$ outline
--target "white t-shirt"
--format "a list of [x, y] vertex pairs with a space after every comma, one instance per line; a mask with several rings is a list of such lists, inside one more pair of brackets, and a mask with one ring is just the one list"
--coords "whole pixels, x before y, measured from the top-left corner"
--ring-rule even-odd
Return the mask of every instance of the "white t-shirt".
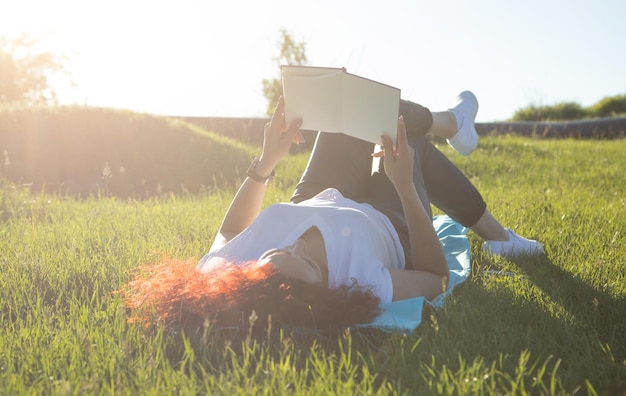
[[393, 294], [393, 287], [388, 269], [403, 269], [405, 262], [404, 252], [395, 229], [386, 216], [368, 204], [358, 203], [344, 197], [337, 189], [326, 189], [314, 197], [296, 204], [288, 203], [274, 204], [263, 211], [250, 226], [223, 246], [210, 252], [202, 258], [197, 267], [201, 271], [206, 271], [224, 261], [241, 262], [256, 260], [269, 249], [285, 247], [293, 243], [306, 231], [312, 227], [317, 227], [323, 238], [327, 255], [329, 283], [330, 288], [346, 285], [352, 285], [354, 280], [360, 285], [371, 287], [373, 292], [380, 298], [382, 303], [391, 302]]

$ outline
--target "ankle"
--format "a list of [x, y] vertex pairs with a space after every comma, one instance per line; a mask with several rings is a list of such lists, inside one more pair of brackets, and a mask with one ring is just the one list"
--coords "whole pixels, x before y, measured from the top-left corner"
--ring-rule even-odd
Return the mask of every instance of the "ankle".
[[507, 230], [503, 230], [503, 232], [501, 232], [493, 233], [484, 238], [482, 238], [486, 241], [509, 242], [508, 241], [510, 240], [510, 236]]
[[449, 139], [455, 136], [459, 130], [459, 126], [456, 115], [452, 111], [448, 110], [449, 111], [435, 112], [432, 113], [433, 119], [433, 123], [431, 128], [428, 134], [440, 136], [444, 138]]

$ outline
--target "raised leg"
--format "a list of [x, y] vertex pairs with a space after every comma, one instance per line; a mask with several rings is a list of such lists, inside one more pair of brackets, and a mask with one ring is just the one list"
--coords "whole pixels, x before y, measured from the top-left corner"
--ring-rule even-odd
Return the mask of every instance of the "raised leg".
[[370, 180], [372, 161], [372, 155], [374, 144], [342, 134], [319, 132], [306, 168], [291, 198], [292, 202], [297, 203], [310, 198], [327, 188], [336, 188], [346, 197], [358, 201], [362, 201], [367, 191]]

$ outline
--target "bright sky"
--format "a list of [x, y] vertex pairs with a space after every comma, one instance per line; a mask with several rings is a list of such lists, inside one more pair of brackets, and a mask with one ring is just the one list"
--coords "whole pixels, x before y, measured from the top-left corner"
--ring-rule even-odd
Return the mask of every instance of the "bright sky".
[[264, 116], [266, 101], [262, 94], [262, 78], [278, 77], [278, 69], [272, 60], [278, 53], [279, 28], [285, 27], [295, 40], [306, 42], [306, 53], [312, 66], [346, 67], [349, 72], [401, 88], [403, 97], [435, 110], [442, 110], [453, 104], [456, 93], [466, 89], [474, 90], [480, 101], [478, 120], [482, 122], [509, 119], [516, 110], [531, 105], [548, 105], [570, 100], [587, 107], [606, 96], [626, 95], [626, 1], [620, 0], [472, 0], [435, 1], [431, 0], [181, 0], [173, 1], [151, 0], [0, 0], [0, 36], [13, 37], [25, 32], [35, 37], [44, 36], [42, 46], [68, 55], [67, 67], [77, 87], [71, 89], [66, 79], [55, 83], [61, 102], [130, 109], [153, 114], [240, 117]]

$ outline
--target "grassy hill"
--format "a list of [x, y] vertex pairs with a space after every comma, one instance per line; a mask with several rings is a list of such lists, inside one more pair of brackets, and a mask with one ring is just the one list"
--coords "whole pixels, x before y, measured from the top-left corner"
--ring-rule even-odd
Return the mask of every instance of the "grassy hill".
[[17, 183], [30, 185], [32, 190], [84, 196], [103, 193], [123, 197], [144, 197], [167, 193], [195, 192], [230, 183], [237, 179], [236, 175], [247, 167], [253, 154], [248, 147], [234, 140], [219, 136], [184, 121], [126, 111], [75, 106], [51, 108], [0, 108], [0, 175]]
[[[471, 232], [472, 276], [447, 299], [442, 310], [426, 312], [422, 325], [411, 334], [382, 331], [350, 331], [336, 337], [293, 329], [281, 329], [280, 338], [248, 339], [236, 329], [202, 328], [196, 335], [158, 329], [152, 332], [128, 322], [128, 313], [118, 293], [140, 265], [157, 261], [164, 255], [189, 260], [190, 270], [209, 247], [244, 170], [257, 147], [247, 146], [164, 118], [100, 109], [71, 108], [40, 110], [2, 110], [0, 118], [0, 154], [8, 161], [0, 163], [3, 174], [36, 185], [50, 185], [54, 175], [60, 187], [69, 180], [100, 182], [107, 161], [111, 174], [99, 195], [82, 200], [32, 192], [0, 180], [0, 394], [200, 394], [223, 395], [250, 394], [324, 394], [429, 395], [433, 394], [522, 395], [623, 395], [626, 388], [626, 282], [624, 260], [626, 253], [626, 140], [532, 139], [513, 136], [485, 136], [471, 157], [459, 157], [445, 143], [438, 147], [476, 183], [496, 217], [521, 234], [544, 242], [546, 255], [508, 260], [483, 254], [479, 238]], [[285, 157], [266, 193], [265, 205], [288, 198], [307, 160], [306, 152]], [[167, 188], [175, 192], [195, 186], [227, 186], [192, 194], [162, 194], [146, 200], [120, 199], [110, 196], [121, 166], [134, 175], [126, 194], [149, 195]]]

